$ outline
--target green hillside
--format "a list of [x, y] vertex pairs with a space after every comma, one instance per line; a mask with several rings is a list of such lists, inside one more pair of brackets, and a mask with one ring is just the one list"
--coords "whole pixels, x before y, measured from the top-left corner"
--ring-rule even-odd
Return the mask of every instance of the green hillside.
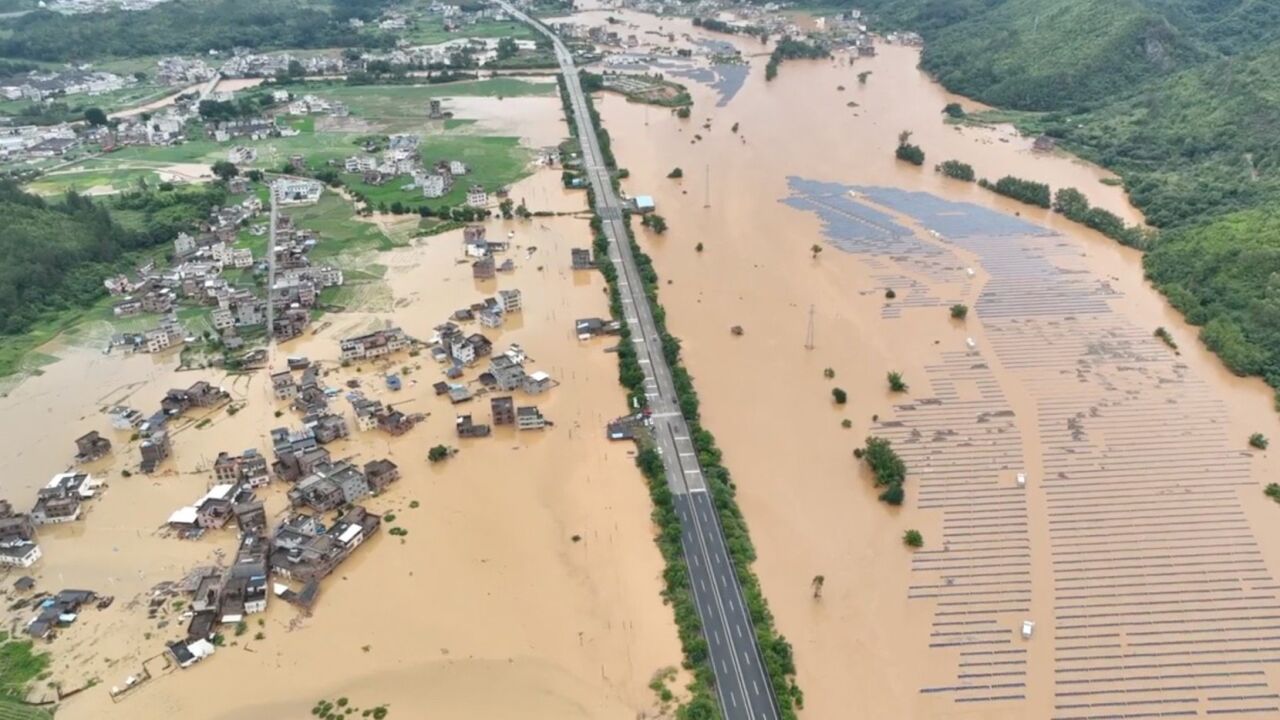
[[1269, 0], [867, 0], [862, 3], [877, 28], [916, 29], [927, 41], [921, 64], [953, 90], [1019, 113], [1003, 113], [1026, 131], [1054, 135], [1068, 149], [1119, 172], [1134, 203], [1163, 231], [1146, 258], [1147, 273], [1191, 322], [1203, 326], [1202, 339], [1237, 373], [1262, 375], [1276, 388], [1280, 383], [1280, 147], [1280, 3]]

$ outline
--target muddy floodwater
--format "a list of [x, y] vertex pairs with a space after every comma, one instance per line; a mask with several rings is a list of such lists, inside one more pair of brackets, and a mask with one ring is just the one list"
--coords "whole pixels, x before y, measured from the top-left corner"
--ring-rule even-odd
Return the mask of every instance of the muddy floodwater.
[[[1210, 715], [1276, 718], [1280, 706], [1277, 506], [1261, 492], [1278, 468], [1268, 453], [1248, 449], [1249, 434], [1280, 435], [1271, 393], [1261, 382], [1232, 377], [1143, 278], [1140, 254], [1049, 213], [933, 172], [934, 163], [957, 158], [992, 180], [1006, 174], [1080, 189], [1094, 202], [1136, 223], [1140, 218], [1105, 171], [1061, 154], [1040, 154], [1008, 128], [971, 128], [944, 124], [941, 109], [957, 99], [917, 70], [917, 49], [881, 45], [875, 58], [784, 62], [775, 81], [765, 83], [760, 42], [715, 35], [752, 53], [749, 77], [728, 102], [712, 83], [686, 79], [695, 101], [689, 120], [605, 94], [597, 99], [630, 194], [652, 195], [671, 229], [662, 235], [636, 230], [662, 278], [661, 299], [703, 401], [703, 420], [719, 439], [759, 555], [757, 569], [780, 630], [792, 641], [809, 718], [1070, 718]], [[870, 434], [890, 438], [910, 469], [906, 501], [899, 509], [884, 505], [851, 452]], [[702, 39], [688, 22], [610, 11], [624, 22], [614, 30], [659, 43]], [[897, 162], [892, 151], [904, 129], [927, 153], [925, 168]], [[914, 553], [901, 542], [907, 528], [921, 531], [926, 545]], [[909, 387], [904, 395], [888, 391], [886, 373], [900, 371]], [[1177, 352], [1152, 335], [1161, 325], [1171, 332]], [[969, 306], [966, 321], [949, 317], [955, 303]], [[826, 577], [821, 599], [813, 596], [814, 576]], [[834, 387], [848, 391], [847, 405], [832, 402]]]
[[[605, 718], [657, 716], [660, 700], [649, 684], [656, 673], [681, 662], [672, 614], [660, 597], [662, 562], [653, 540], [648, 493], [629, 444], [609, 443], [603, 427], [626, 409], [610, 341], [578, 341], [573, 321], [609, 312], [601, 275], [570, 268], [570, 248], [591, 244], [584, 215], [489, 222], [489, 237], [510, 240], [514, 270], [485, 281], [474, 280], [457, 231], [414, 241], [412, 246], [360, 259], [363, 268], [381, 268], [385, 312], [327, 313], [307, 335], [277, 348], [277, 371], [287, 356], [303, 355], [328, 367], [325, 384], [344, 391], [356, 380], [367, 395], [428, 418], [401, 438], [355, 428], [351, 407], [340, 394], [330, 403], [351, 425], [352, 436], [329, 447], [334, 457], [361, 463], [386, 456], [399, 465], [403, 478], [366, 505], [385, 517], [382, 529], [324, 582], [311, 617], [273, 597], [265, 614], [249, 616], [245, 632], [224, 625], [225, 643], [214, 656], [185, 671], [165, 667], [164, 644], [186, 635], [181, 596], [147, 612], [153, 587], [180, 579], [195, 565], [229, 562], [237, 546], [235, 525], [181, 541], [163, 528], [170, 513], [200, 497], [213, 482], [212, 463], [220, 451], [270, 453], [270, 429], [301, 426], [297, 414], [273, 398], [267, 371], [231, 377], [215, 370], [176, 372], [177, 355], [104, 355], [97, 341], [41, 348], [61, 358], [37, 375], [7, 386], [0, 404], [7, 467], [2, 496], [26, 510], [49, 477], [71, 466], [75, 437], [98, 429], [115, 443], [113, 455], [84, 467], [108, 484], [80, 521], [39, 531], [44, 558], [30, 571], [42, 591], [84, 587], [117, 598], [106, 610], [89, 609], [50, 643], [52, 676], [39, 682], [33, 700], [54, 696], [46, 681], [61, 683], [64, 691], [99, 683], [61, 704], [59, 719], [308, 717], [316, 701], [345, 697], [362, 709], [387, 704], [396, 718], [439, 717]], [[432, 390], [444, 370], [426, 354], [339, 366], [339, 339], [393, 322], [423, 340], [455, 311], [504, 289], [520, 289], [524, 308], [497, 330], [484, 330], [499, 353], [515, 342], [528, 354], [527, 368], [549, 372], [558, 385], [537, 397], [514, 392], [518, 405], [536, 405], [555, 426], [525, 433], [503, 426], [485, 439], [456, 438], [456, 413], [491, 422], [487, 396], [455, 407]], [[109, 425], [104, 409], [120, 403], [153, 413], [167, 389], [187, 387], [199, 379], [223, 386], [240, 410], [193, 413], [175, 425], [173, 458], [153, 477], [138, 473], [138, 442]], [[559, 170], [542, 169], [511, 189], [533, 209], [580, 210], [584, 200], [559, 188]], [[531, 148], [555, 141], [546, 129], [557, 122], [559, 103], [549, 100], [530, 108]], [[267, 511], [273, 526], [286, 511], [285, 486], [277, 480], [266, 490]], [[107, 690], [149, 673], [151, 679], [116, 703]], [[427, 450], [438, 443], [459, 448], [457, 456], [438, 464], [427, 463]], [[404, 389], [388, 390], [385, 373], [400, 373]], [[31, 612], [22, 609], [7, 618], [20, 628]], [[0, 581], [6, 593], [21, 572], [14, 570]], [[391, 526], [408, 531], [402, 538], [387, 534]], [[484, 362], [462, 380], [474, 381]]]

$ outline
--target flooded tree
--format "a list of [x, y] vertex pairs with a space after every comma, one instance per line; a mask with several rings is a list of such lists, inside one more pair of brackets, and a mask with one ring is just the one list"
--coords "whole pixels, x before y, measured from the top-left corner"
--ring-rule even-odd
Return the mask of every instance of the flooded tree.
[[825, 583], [825, 576], [820, 574], [814, 576], [811, 582], [811, 586], [813, 593], [813, 597], [816, 599], [821, 599], [822, 594]]
[[839, 405], [844, 405], [847, 401], [847, 394], [845, 390], [838, 388], [833, 388], [831, 392], [835, 403]]
[[887, 375], [888, 384], [891, 391], [898, 393], [907, 392], [908, 386], [904, 381], [901, 374], [896, 371], [890, 371]]
[[967, 316], [968, 309], [967, 305], [958, 303], [951, 306], [950, 313], [951, 318], [959, 320], [964, 320]]
[[1253, 433], [1249, 439], [1249, 445], [1254, 448], [1264, 450], [1269, 446], [1269, 440], [1261, 433]]
[[924, 546], [924, 540], [922, 535], [918, 530], [910, 529], [904, 533], [903, 540], [904, 544], [912, 548], [919, 548]]
[[811, 246], [810, 251], [811, 249], [812, 258], [816, 260], [823, 249], [819, 244], [816, 243]]

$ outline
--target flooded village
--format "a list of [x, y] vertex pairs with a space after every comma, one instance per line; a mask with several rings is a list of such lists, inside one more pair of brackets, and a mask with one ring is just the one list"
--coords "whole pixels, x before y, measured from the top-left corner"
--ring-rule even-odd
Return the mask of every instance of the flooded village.
[[[659, 278], [659, 300], [701, 398], [702, 424], [715, 432], [757, 555], [754, 566], [778, 629], [792, 644], [805, 717], [1136, 717], [1158, 712], [1273, 717], [1280, 680], [1268, 642], [1280, 531], [1262, 489], [1280, 467], [1245, 441], [1253, 432], [1280, 438], [1280, 422], [1263, 383], [1231, 375], [1143, 277], [1140, 254], [1076, 223], [933, 171], [934, 162], [961, 160], [983, 177], [1013, 175], [1079, 191], [1130, 224], [1142, 221], [1110, 174], [1002, 125], [947, 122], [943, 107], [985, 108], [944, 90], [918, 69], [918, 35], [872, 36], [857, 14], [702, 6], [677, 18], [667, 7], [638, 1], [545, 18], [603, 78], [595, 102], [621, 168], [621, 193], [650, 220], [631, 223]], [[647, 489], [630, 439], [645, 432], [618, 381], [617, 337], [560, 100], [548, 95], [449, 98], [449, 113], [518, 136], [531, 160], [524, 178], [498, 189], [470, 180], [466, 160], [432, 151], [440, 136], [412, 131], [328, 153], [325, 165], [352, 181], [336, 190], [300, 164], [265, 181], [247, 179], [262, 155], [292, 163], [246, 126], [226, 125], [233, 201], [210, 212], [199, 233], [174, 236], [170, 264], [148, 264], [108, 281], [115, 332], [41, 348], [58, 359], [8, 387], [0, 402], [11, 471], [0, 495], [0, 576], [10, 635], [34, 638], [53, 660], [28, 702], [58, 705], [58, 718], [300, 716], [339, 698], [400, 716], [561, 718], [670, 717], [686, 680]], [[419, 198], [459, 197], [476, 216], [348, 257], [303, 219], [320, 202], [352, 202], [359, 191], [388, 187]], [[855, 452], [870, 435], [889, 439], [907, 464], [906, 501], [886, 506]], [[834, 44], [829, 59], [788, 59], [766, 80], [771, 45], [744, 30], [819, 31]], [[310, 92], [279, 97], [274, 113], [347, 123], [342, 101]], [[352, 221], [395, 232], [405, 219], [351, 208]], [[903, 131], [929, 155], [923, 167], [894, 159]], [[375, 264], [380, 302], [333, 307], [363, 291]], [[178, 82], [209, 82], [211, 69], [169, 62]], [[280, 61], [243, 55], [229, 61], [242, 78]], [[272, 120], [260, 128], [274, 142], [293, 125]], [[1159, 327], [1178, 339], [1176, 350], [1152, 335]], [[437, 100], [414, 111], [445, 119]], [[917, 531], [924, 547], [904, 547], [905, 532]]]

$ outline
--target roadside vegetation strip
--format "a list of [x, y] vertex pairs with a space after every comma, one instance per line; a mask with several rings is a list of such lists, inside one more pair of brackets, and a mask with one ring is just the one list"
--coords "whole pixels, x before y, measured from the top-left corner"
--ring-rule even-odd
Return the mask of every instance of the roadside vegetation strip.
[[[736, 503], [734, 486], [728, 469], [721, 464], [722, 454], [712, 434], [700, 424], [700, 403], [690, 375], [680, 361], [680, 342], [666, 328], [664, 307], [658, 302], [658, 276], [650, 258], [636, 243], [627, 214], [627, 237], [650, 304], [680, 405], [720, 519], [726, 545], [742, 589], [761, 655], [784, 720], [793, 720], [803, 704], [803, 694], [796, 682], [792, 645], [776, 630], [774, 620], [751, 566], [756, 556], [744, 519]], [[691, 696], [677, 714], [683, 720], [719, 717], [719, 711], [714, 696], [714, 680], [705, 639], [688, 584], [689, 577], [680, 542], [681, 532], [659, 454], [650, 446], [642, 446], [636, 460], [649, 485], [658, 537], [657, 541], [666, 563], [664, 598], [672, 604], [688, 670], [692, 672]], [[627, 389], [631, 406], [645, 405], [644, 373], [624, 321], [618, 349], [620, 383]], [[610, 262], [598, 263], [608, 285], [612, 318], [625, 320], [616, 271]], [[596, 257], [608, 258], [608, 241], [595, 208], [594, 192], [587, 188]], [[589, 94], [586, 98], [592, 126], [599, 136], [604, 159], [611, 170], [618, 168]], [[576, 133], [572, 106], [562, 76], [559, 84], [570, 131]]]

